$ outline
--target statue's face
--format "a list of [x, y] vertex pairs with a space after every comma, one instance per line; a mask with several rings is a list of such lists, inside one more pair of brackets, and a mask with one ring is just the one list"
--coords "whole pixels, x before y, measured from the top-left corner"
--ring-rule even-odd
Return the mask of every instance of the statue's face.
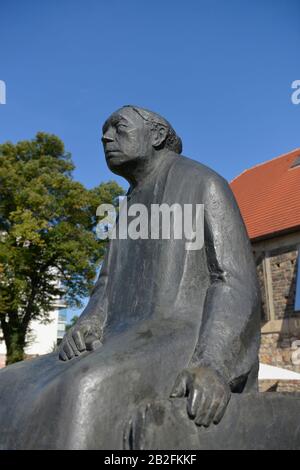
[[150, 155], [153, 149], [152, 142], [152, 135], [151, 126], [147, 125], [143, 118], [130, 108], [122, 108], [111, 115], [105, 123], [103, 127], [103, 134], [102, 141], [104, 148], [105, 155], [108, 166], [111, 170], [117, 172], [117, 170], [128, 163]]

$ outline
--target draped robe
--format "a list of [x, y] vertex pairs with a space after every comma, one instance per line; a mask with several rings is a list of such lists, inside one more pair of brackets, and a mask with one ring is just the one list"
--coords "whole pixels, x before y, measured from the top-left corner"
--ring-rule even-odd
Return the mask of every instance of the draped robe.
[[140, 202], [150, 210], [150, 204], [204, 204], [204, 247], [198, 250], [186, 250], [186, 240], [137, 239], [116, 239], [110, 241], [98, 280], [82, 316], [100, 322], [103, 330], [102, 347], [66, 362], [60, 361], [56, 353], [12, 365], [0, 371], [0, 449], [122, 449], [124, 427], [137, 406], [143, 401], [168, 397], [177, 376], [185, 367], [201, 365], [211, 367], [220, 373], [230, 385], [233, 392], [255, 389], [257, 377], [257, 359], [259, 343], [260, 296], [250, 242], [236, 202], [226, 181], [207, 167], [185, 157], [169, 153], [158, 167], [128, 194], [128, 206]]

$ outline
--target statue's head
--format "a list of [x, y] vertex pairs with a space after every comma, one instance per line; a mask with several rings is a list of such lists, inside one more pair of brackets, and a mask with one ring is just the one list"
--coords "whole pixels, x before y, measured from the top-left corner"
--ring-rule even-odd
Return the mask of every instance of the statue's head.
[[102, 140], [107, 163], [110, 169], [117, 173], [122, 171], [122, 167], [127, 166], [131, 163], [138, 163], [156, 154], [154, 153], [165, 149], [180, 154], [182, 150], [182, 142], [168, 121], [159, 115], [155, 113], [139, 107], [129, 105], [121, 108], [112, 114], [107, 120], [103, 126], [103, 135]]

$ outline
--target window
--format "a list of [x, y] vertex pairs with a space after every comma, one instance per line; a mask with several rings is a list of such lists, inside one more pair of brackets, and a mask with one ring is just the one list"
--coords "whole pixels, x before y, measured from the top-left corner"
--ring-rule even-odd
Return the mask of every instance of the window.
[[300, 311], [300, 246], [298, 249], [298, 261], [297, 265], [296, 284], [296, 288], [295, 305], [295, 309], [296, 311]]
[[295, 159], [290, 167], [291, 168], [299, 167], [300, 165], [300, 156], [297, 156], [299, 157], [295, 157], [297, 158]]
[[67, 309], [63, 308], [59, 310], [58, 317], [58, 322], [65, 323], [66, 323], [67, 319]]

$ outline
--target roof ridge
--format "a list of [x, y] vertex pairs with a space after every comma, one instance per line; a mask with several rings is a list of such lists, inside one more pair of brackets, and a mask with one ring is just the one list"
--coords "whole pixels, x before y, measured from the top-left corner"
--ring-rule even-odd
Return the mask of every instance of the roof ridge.
[[233, 183], [234, 181], [245, 173], [249, 171], [253, 170], [258, 167], [268, 164], [274, 161], [275, 160], [289, 156], [293, 154], [294, 153], [300, 153], [300, 147], [286, 153], [280, 155], [271, 159], [257, 164], [251, 167], [244, 170], [234, 178], [232, 179], [230, 183]]

